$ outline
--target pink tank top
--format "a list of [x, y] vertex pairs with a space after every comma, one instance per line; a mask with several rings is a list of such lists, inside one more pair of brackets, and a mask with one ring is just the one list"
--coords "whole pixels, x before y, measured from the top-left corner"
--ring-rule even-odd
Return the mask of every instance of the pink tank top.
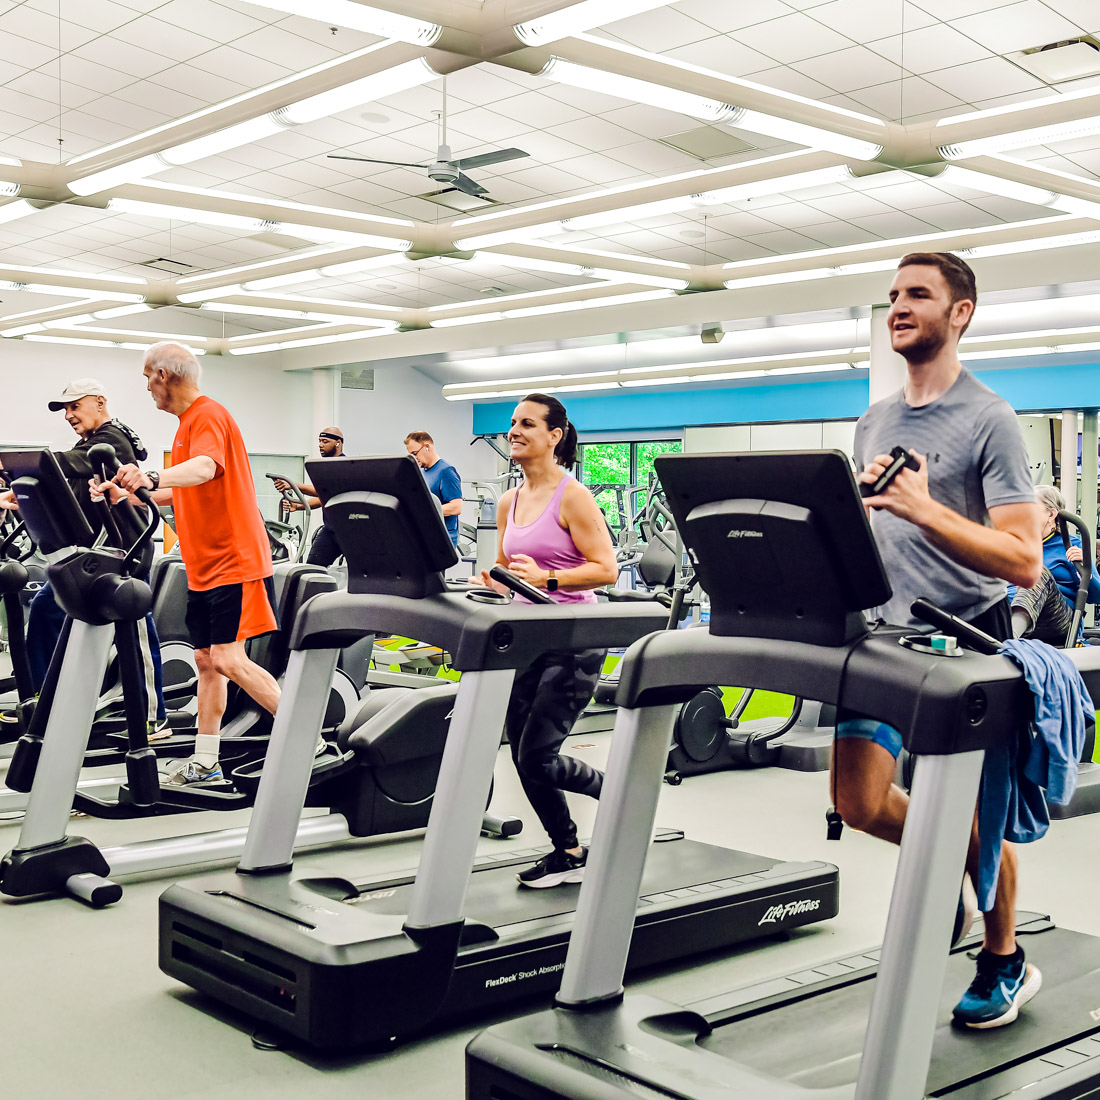
[[[515, 514], [520, 488], [515, 493], [503, 539], [503, 552], [509, 559], [518, 554], [529, 555], [541, 569], [565, 570], [585, 564], [588, 559], [577, 548], [568, 530], [562, 527], [559, 519], [561, 500], [567, 485], [573, 478], [567, 473], [561, 480], [546, 507], [536, 519], [527, 525], [517, 525]], [[547, 594], [558, 603], [595, 603], [598, 599], [593, 591], [558, 591]], [[517, 595], [517, 599], [527, 602], [523, 597]]]

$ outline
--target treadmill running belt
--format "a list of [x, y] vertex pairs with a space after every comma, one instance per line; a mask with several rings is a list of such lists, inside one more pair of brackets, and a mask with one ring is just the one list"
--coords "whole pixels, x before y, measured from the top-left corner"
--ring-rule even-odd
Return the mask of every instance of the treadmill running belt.
[[[988, 1030], [958, 1030], [950, 1024], [952, 1009], [973, 978], [975, 964], [963, 950], [949, 957], [926, 1092], [932, 1096], [949, 1092], [1005, 1066], [1065, 1045], [1099, 1027], [1092, 1014], [1100, 1005], [1100, 938], [1054, 928], [1021, 939], [1029, 961], [1038, 965], [1043, 977], [1042, 989], [1010, 1026]], [[855, 1082], [874, 982], [868, 978], [834, 990], [725, 1024], [717, 1023], [714, 1032], [698, 1041], [701, 1047], [777, 1078], [807, 1087], [824, 1088]]]
[[[650, 845], [642, 885], [642, 896], [670, 891], [748, 874], [768, 871], [782, 861], [683, 839]], [[472, 875], [466, 898], [466, 916], [496, 927], [571, 913], [576, 907], [580, 886], [576, 884], [544, 889], [522, 888], [516, 880], [516, 873], [526, 865], [480, 868]], [[357, 903], [373, 912], [399, 915], [407, 912], [410, 884], [399, 887], [385, 898], [369, 897]]]

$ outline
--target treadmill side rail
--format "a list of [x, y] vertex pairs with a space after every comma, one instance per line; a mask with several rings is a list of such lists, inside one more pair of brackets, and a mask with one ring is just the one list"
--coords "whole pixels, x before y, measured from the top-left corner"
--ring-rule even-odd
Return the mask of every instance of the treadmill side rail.
[[581, 1005], [620, 996], [644, 869], [677, 709], [669, 705], [642, 709], [620, 709], [590, 848], [590, 865], [582, 883], [576, 916], [574, 949], [569, 952], [557, 1000], [558, 1004]]
[[289, 660], [281, 703], [277, 712], [239, 869], [244, 874], [290, 867], [293, 859], [294, 839], [305, 803], [318, 738], [321, 730], [338, 653], [334, 648], [292, 652]]
[[874, 992], [856, 1088], [856, 1100], [919, 1100], [924, 1094], [936, 1025], [936, 1013], [950, 946], [951, 930], [981, 776], [984, 751], [920, 758], [915, 775]]

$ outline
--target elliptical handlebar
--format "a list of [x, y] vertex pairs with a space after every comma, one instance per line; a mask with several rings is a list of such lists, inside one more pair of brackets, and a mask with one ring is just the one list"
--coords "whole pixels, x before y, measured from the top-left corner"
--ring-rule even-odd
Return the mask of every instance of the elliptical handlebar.
[[1067, 510], [1060, 510], [1057, 515], [1058, 528], [1066, 554], [1071, 548], [1069, 526], [1075, 527], [1081, 540], [1082, 559], [1078, 564], [1079, 583], [1075, 596], [1072, 618], [1066, 641], [1067, 648], [1076, 646], [1078, 634], [1088, 600], [1088, 593], [1091, 581], [1094, 563], [1093, 556], [1093, 540], [1087, 526], [1079, 516]]
[[[144, 488], [140, 488], [134, 491], [134, 496], [146, 507], [149, 514], [145, 526], [125, 554], [124, 567], [125, 571], [130, 572], [137, 566], [145, 549], [151, 542], [161, 519], [159, 510], [154, 502], [150, 491]], [[106, 443], [92, 445], [88, 453], [89, 461], [100, 470], [100, 475], [103, 481], [110, 481], [118, 471], [120, 464], [113, 446]], [[109, 499], [105, 496], [109, 508]]]

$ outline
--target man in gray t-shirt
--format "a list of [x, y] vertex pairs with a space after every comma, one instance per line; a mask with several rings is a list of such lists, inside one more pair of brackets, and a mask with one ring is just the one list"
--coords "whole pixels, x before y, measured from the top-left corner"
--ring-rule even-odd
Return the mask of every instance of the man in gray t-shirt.
[[[1003, 640], [1011, 637], [1011, 620], [1003, 582], [1031, 587], [1041, 570], [1040, 518], [1030, 479], [1022, 436], [1010, 406], [961, 367], [957, 344], [973, 316], [977, 296], [973, 273], [961, 259], [946, 253], [914, 253], [902, 259], [890, 291], [891, 308], [888, 317], [892, 347], [908, 361], [905, 389], [871, 407], [856, 426], [855, 455], [860, 481], [872, 484], [886, 469], [893, 446], [906, 446], [918, 459], [919, 469], [904, 468], [881, 495], [864, 499], [894, 595], [879, 613], [891, 623], [924, 627], [909, 614], [912, 601], [921, 595]], [[851, 827], [900, 844], [909, 796], [893, 783], [901, 739], [896, 729], [861, 714], [838, 713], [833, 765], [835, 809]], [[1038, 969], [1026, 961], [1015, 937], [1016, 857], [1012, 845], [1003, 843], [995, 897], [985, 913], [984, 940], [975, 979], [954, 1010], [955, 1023], [986, 1029], [1010, 1023], [1042, 983]], [[963, 939], [975, 914], [979, 850], [974, 826], [952, 942]]]
[[[855, 433], [854, 456], [857, 469], [861, 470], [899, 443], [926, 457], [928, 492], [934, 501], [982, 526], [989, 524], [989, 509], [1004, 505], [1031, 504], [1035, 498], [1024, 441], [1011, 406], [963, 368], [951, 387], [937, 399], [916, 408], [908, 403], [903, 390], [873, 405], [860, 419]], [[970, 622], [1005, 598], [1005, 582], [961, 563], [929, 538], [920, 526], [881, 507], [871, 511], [872, 527], [886, 563], [893, 596], [877, 613], [886, 622], [926, 629], [926, 624], [913, 618], [909, 609], [914, 600], [922, 596]]]

